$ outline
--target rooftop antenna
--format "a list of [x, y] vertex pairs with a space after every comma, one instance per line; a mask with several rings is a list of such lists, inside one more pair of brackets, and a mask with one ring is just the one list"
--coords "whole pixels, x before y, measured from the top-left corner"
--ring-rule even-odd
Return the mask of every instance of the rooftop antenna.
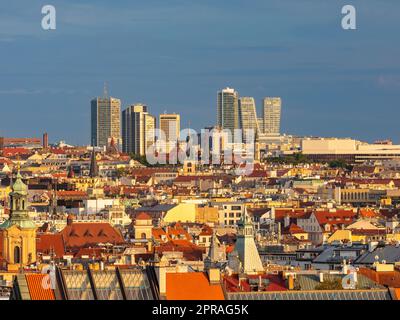
[[104, 98], [108, 98], [108, 91], [107, 82], [104, 82], [104, 86], [103, 91]]

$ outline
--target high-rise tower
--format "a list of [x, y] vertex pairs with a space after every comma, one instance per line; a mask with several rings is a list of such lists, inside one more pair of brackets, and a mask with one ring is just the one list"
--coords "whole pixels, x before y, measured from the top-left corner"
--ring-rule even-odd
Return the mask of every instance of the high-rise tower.
[[239, 129], [239, 109], [238, 104], [239, 94], [234, 89], [230, 88], [226, 88], [218, 92], [217, 97], [217, 122], [218, 126], [222, 129], [227, 129], [231, 130], [231, 134], [233, 135], [235, 129]]
[[281, 110], [281, 98], [277, 97], [266, 97], [263, 101], [263, 110], [264, 130], [265, 134], [277, 136], [280, 135]]
[[240, 127], [243, 131], [244, 142], [254, 142], [255, 138], [253, 141], [247, 141], [246, 130], [253, 130], [254, 137], [260, 134], [260, 129], [258, 123], [255, 101], [253, 97], [241, 97], [239, 100], [239, 119]]
[[142, 104], [137, 104], [130, 106], [122, 112], [122, 130], [123, 152], [128, 153], [133, 153], [139, 155], [146, 155], [146, 150], [155, 143], [155, 133], [156, 121], [155, 117], [149, 114], [147, 106]]
[[165, 141], [160, 141], [160, 143], [165, 143], [166, 152], [169, 153], [177, 144], [179, 140], [180, 136], [180, 114], [161, 114], [159, 117], [159, 126], [160, 130], [164, 133], [165, 137]]
[[119, 145], [121, 142], [121, 128], [120, 124], [121, 112], [121, 103], [120, 99], [107, 96], [107, 92], [105, 88], [104, 97], [98, 97], [91, 100], [91, 141], [94, 146], [102, 147], [106, 147], [112, 139]]

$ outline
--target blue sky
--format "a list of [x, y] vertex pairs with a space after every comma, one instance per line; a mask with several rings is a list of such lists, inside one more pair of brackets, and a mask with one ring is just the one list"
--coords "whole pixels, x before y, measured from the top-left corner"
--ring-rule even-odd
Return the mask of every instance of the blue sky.
[[[62, 139], [75, 144], [89, 144], [90, 122], [90, 98], [102, 94], [104, 80], [108, 83], [110, 94], [122, 100], [123, 108], [134, 102], [147, 103], [152, 113], [157, 115], [165, 111], [182, 113], [182, 127], [187, 127], [189, 122], [196, 129], [216, 123], [216, 94], [219, 89], [229, 86], [238, 90], [241, 96], [254, 96], [261, 113], [261, 99], [265, 96], [281, 96], [283, 101], [282, 129], [287, 134], [352, 137], [370, 141], [387, 138], [400, 142], [400, 130], [397, 121], [400, 116], [400, 22], [398, 18], [400, 6], [399, 0], [196, 0], [97, 1], [77, 0], [16, 1], [2, 0], [0, 6], [0, 136], [40, 136], [43, 131], [48, 131], [52, 142]], [[341, 7], [346, 4], [353, 4], [357, 10], [357, 31], [344, 31], [341, 27]], [[47, 4], [53, 4], [57, 11], [57, 30], [44, 32], [41, 27], [41, 7]]]

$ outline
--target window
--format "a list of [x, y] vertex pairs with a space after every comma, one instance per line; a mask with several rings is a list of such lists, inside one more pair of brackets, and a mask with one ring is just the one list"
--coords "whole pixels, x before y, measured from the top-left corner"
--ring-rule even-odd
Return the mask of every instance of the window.
[[19, 246], [15, 246], [14, 249], [14, 263], [21, 263], [21, 250]]

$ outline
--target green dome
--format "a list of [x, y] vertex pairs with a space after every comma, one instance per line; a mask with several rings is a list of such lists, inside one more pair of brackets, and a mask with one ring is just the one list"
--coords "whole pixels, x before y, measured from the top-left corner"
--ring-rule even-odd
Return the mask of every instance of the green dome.
[[12, 189], [13, 189], [13, 192], [16, 193], [23, 195], [27, 195], [28, 189], [27, 185], [23, 183], [22, 178], [22, 177], [18, 171], [16, 182], [15, 180], [15, 182]]

